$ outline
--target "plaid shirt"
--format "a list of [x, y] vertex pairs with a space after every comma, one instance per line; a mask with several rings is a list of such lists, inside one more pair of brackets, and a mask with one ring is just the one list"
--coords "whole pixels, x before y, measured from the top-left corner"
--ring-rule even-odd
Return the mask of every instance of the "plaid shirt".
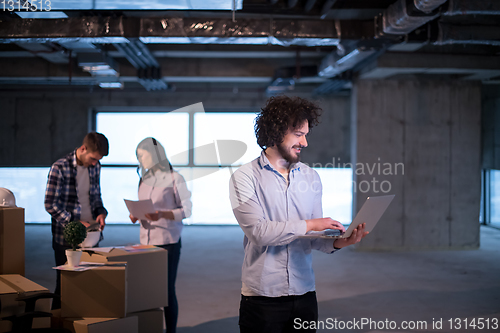
[[[52, 228], [53, 240], [57, 243], [63, 245], [70, 245], [64, 240], [63, 231], [66, 224], [71, 221], [80, 219], [81, 210], [81, 206], [78, 199], [76, 184], [77, 167], [76, 150], [66, 156], [56, 161], [52, 166], [49, 172], [44, 201], [46, 211], [52, 216]], [[92, 215], [94, 219], [101, 214], [107, 214], [107, 210], [103, 207], [100, 190], [100, 170], [101, 166], [98, 162], [95, 166], [88, 166], [90, 184], [90, 188], [89, 192]]]

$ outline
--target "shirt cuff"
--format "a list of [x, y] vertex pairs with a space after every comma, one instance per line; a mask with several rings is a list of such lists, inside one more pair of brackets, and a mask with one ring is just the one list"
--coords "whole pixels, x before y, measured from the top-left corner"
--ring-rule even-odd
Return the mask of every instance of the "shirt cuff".
[[297, 236], [302, 236], [306, 234], [307, 230], [307, 222], [305, 220], [301, 220], [299, 224], [298, 225], [296, 232], [297, 232]]
[[178, 209], [173, 209], [172, 212], [174, 216], [174, 221], [182, 221], [183, 217], [184, 218], [183, 214], [183, 210], [180, 208], [176, 208]]
[[333, 253], [339, 250], [341, 249], [339, 249], [334, 247], [334, 244], [335, 240], [331, 241], [332, 240], [325, 240], [325, 248], [327, 253]]

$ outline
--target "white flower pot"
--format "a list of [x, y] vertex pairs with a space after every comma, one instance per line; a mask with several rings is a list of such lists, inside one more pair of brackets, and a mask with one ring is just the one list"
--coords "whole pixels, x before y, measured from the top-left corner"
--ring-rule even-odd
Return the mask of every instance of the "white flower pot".
[[68, 249], [64, 252], [66, 252], [67, 262], [68, 260], [68, 266], [73, 267], [75, 267], [79, 265], [81, 260], [82, 252], [77, 250], [78, 251], [73, 251], [72, 249]]

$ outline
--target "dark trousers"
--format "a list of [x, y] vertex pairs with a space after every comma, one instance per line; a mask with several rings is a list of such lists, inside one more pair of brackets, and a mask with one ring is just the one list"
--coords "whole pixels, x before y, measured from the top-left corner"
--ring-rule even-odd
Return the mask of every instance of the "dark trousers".
[[[65, 253], [66, 249], [70, 249], [72, 247], [58, 244], [53, 241], [52, 246], [54, 250], [56, 266], [64, 265], [67, 260]], [[61, 297], [60, 299], [61, 291], [61, 272], [58, 270], [56, 270], [56, 287], [54, 293], [57, 296], [53, 300], [52, 309], [57, 309], [61, 308]]]
[[168, 306], [164, 308], [164, 312], [166, 325], [166, 333], [175, 333], [177, 324], [178, 314], [178, 304], [175, 289], [175, 285], [177, 273], [178, 266], [180, 257], [181, 241], [179, 239], [179, 243], [158, 246], [167, 250], [168, 250]]
[[[239, 319], [240, 333], [284, 333], [301, 331], [300, 324], [306, 321], [310, 322], [318, 320], [318, 311], [316, 293], [313, 291], [303, 295], [295, 296], [272, 297], [254, 296], [242, 296], [240, 304], [240, 315]], [[307, 332], [316, 332], [316, 330], [307, 330]]]

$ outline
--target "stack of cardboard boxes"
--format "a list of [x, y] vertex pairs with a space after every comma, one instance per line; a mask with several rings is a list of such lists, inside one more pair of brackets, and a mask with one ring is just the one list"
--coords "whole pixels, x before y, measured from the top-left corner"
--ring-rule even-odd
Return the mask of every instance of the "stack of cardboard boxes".
[[[30, 296], [35, 294], [48, 292], [47, 288], [39, 285], [25, 278], [25, 231], [24, 208], [16, 207], [0, 207], [0, 333], [12, 331], [12, 322], [3, 318], [19, 315], [25, 313], [25, 302], [15, 300], [20, 296]], [[50, 312], [50, 299], [41, 299], [36, 302], [35, 311]], [[50, 318], [34, 318], [32, 328], [45, 328], [50, 327]]]
[[18, 274], [24, 276], [25, 272], [25, 231], [24, 208], [16, 207], [0, 207], [0, 274]]
[[167, 251], [163, 249], [154, 247], [145, 248], [141, 247], [112, 248], [109, 252], [89, 251], [82, 254], [82, 262], [100, 263], [90, 269], [83, 271], [61, 271], [61, 309], [60, 314], [62, 326], [71, 329], [77, 333], [103, 332], [146, 333], [163, 333], [163, 308], [168, 303], [167, 280]]
[[[163, 307], [168, 305], [167, 281], [168, 277], [167, 264], [167, 251], [161, 248], [137, 246], [114, 248], [107, 252], [97, 249], [83, 253], [81, 261], [101, 264], [84, 271], [61, 271], [61, 310], [53, 312], [52, 325], [49, 318], [39, 318], [34, 320], [32, 328], [65, 327], [76, 333], [118, 332], [123, 333], [163, 333]], [[0, 207], [0, 333], [9, 332], [12, 327], [12, 323], [1, 319], [9, 316], [23, 314], [25, 304], [15, 300], [18, 296], [50, 291], [45, 288], [23, 277], [25, 270], [25, 234], [24, 209], [17, 207]], [[36, 304], [35, 311], [50, 312], [50, 299], [39, 299]]]

